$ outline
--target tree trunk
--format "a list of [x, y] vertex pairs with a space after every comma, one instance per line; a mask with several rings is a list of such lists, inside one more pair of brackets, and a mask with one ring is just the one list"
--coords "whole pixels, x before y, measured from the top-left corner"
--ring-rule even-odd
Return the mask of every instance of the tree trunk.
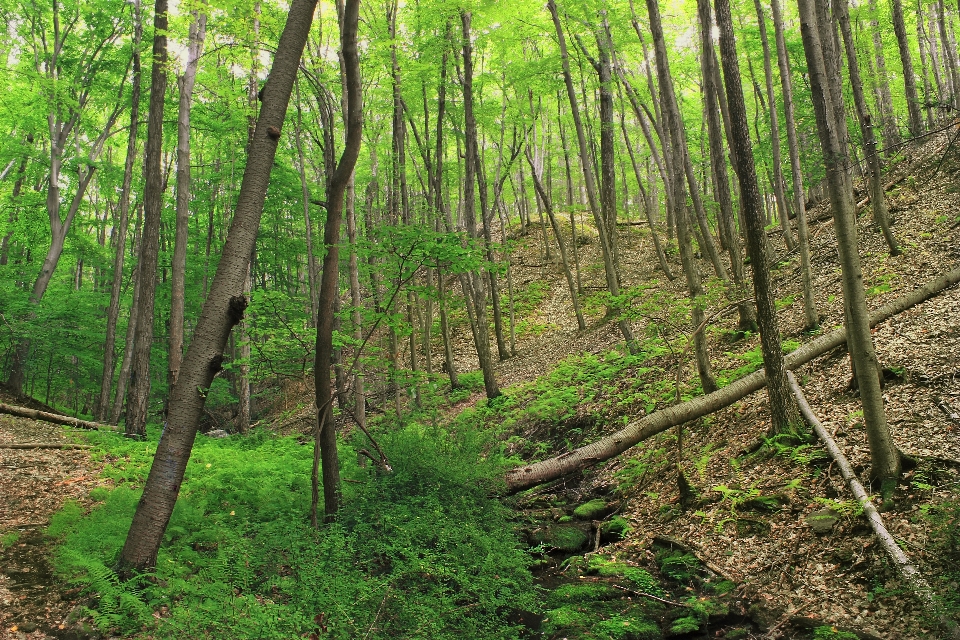
[[[720, 48], [733, 135], [730, 144], [736, 147], [741, 164], [738, 173], [741, 189], [741, 208], [745, 226], [748, 253], [750, 257], [757, 314], [772, 423], [770, 431], [771, 435], [787, 431], [799, 425], [799, 416], [788, 387], [785, 371], [780, 330], [776, 315], [775, 295], [770, 276], [761, 205], [742, 87], [729, 0], [715, 0], [717, 21], [720, 32]], [[701, 29], [710, 29], [708, 22], [701, 25]], [[772, 89], [772, 79], [768, 86]]]
[[[463, 95], [465, 124], [464, 179], [463, 211], [468, 235], [472, 238], [477, 238], [475, 193], [477, 177], [479, 153], [477, 149], [476, 123], [473, 112], [473, 71], [471, 29], [471, 12], [460, 11], [463, 34], [462, 46], [463, 60]], [[475, 341], [487, 398], [492, 399], [501, 394], [495, 378], [489, 340], [489, 326], [486, 310], [486, 294], [482, 274], [478, 273], [467, 273], [467, 280], [473, 301], [476, 328]]]
[[763, 54], [765, 84], [770, 121], [770, 135], [772, 155], [774, 190], [781, 227], [787, 249], [791, 251], [795, 249], [796, 245], [789, 222], [788, 208], [785, 194], [781, 155], [778, 113], [776, 103], [772, 67], [772, 59], [767, 32], [765, 13], [760, 0], [754, 0]]
[[[701, 72], [705, 97], [705, 111], [710, 149], [710, 160], [715, 182], [715, 196], [719, 206], [719, 223], [730, 259], [738, 301], [748, 298], [740, 240], [734, 224], [735, 214], [726, 161], [723, 150], [723, 129], [719, 106], [719, 94], [723, 89], [715, 83], [720, 74], [713, 68], [718, 64], [713, 44], [711, 14], [709, 0], [698, 0], [698, 9], [701, 28]], [[755, 306], [751, 301], [738, 302], [739, 318], [739, 328], [741, 332], [753, 332], [757, 330]]]
[[171, 272], [171, 296], [168, 371], [169, 387], [176, 383], [182, 358], [184, 335], [185, 284], [189, 220], [191, 167], [190, 162], [190, 115], [192, 96], [200, 56], [204, 42], [207, 15], [194, 10], [194, 19], [189, 28], [188, 60], [182, 76], [178, 79], [179, 93], [176, 181], [177, 190], [176, 201], [176, 224], [174, 249]]
[[555, 217], [549, 195], [542, 184], [538, 175], [536, 166], [528, 146], [526, 152], [526, 157], [531, 170], [531, 174], [536, 191], [548, 215], [553, 231], [558, 243], [562, 263], [579, 329], [584, 331], [586, 324], [580, 306], [576, 288], [567, 256], [566, 246], [561, 229]]
[[882, 483], [885, 498], [890, 496], [901, 473], [900, 458], [887, 425], [879, 379], [879, 367], [871, 336], [857, 242], [856, 213], [846, 167], [848, 157], [840, 143], [838, 122], [842, 116], [842, 111], [826, 88], [827, 75], [820, 41], [823, 25], [819, 23], [809, 0], [800, 0], [801, 32], [811, 80], [811, 91], [823, 153], [842, 270], [842, 283], [848, 340], [853, 366], [860, 391], [871, 454], [871, 475]]
[[794, 203], [797, 213], [797, 227], [798, 231], [805, 318], [806, 322], [805, 329], [812, 330], [819, 326], [819, 316], [815, 306], [812, 270], [810, 262], [810, 243], [807, 221], [804, 184], [795, 121], [790, 65], [786, 47], [782, 14], [779, 0], [771, 0], [771, 5], [773, 17], [784, 106], [785, 123], [791, 167]]
[[882, 181], [880, 156], [876, 146], [871, 118], [866, 106], [849, 17], [847, 5], [847, 0], [834, 0], [834, 13], [839, 23], [847, 58], [850, 81], [862, 137], [864, 142], [866, 157], [869, 169], [869, 182], [871, 206], [875, 223], [880, 226], [892, 257], [900, 254], [899, 247], [890, 227], [889, 218]]
[[[597, 192], [593, 164], [588, 148], [569, 65], [569, 57], [563, 30], [554, 0], [548, 0], [547, 8], [550, 12], [557, 34], [561, 57], [564, 79], [578, 140], [580, 160], [585, 182], [587, 199], [597, 228], [601, 249], [608, 292], [615, 297], [620, 295], [619, 280], [604, 220], [597, 202]], [[632, 348], [634, 341], [631, 327], [627, 319], [620, 319], [618, 325], [629, 348]]]
[[[139, 108], [141, 89], [141, 76], [140, 43], [142, 39], [142, 21], [140, 0], [135, 0], [133, 9], [134, 17], [134, 31], [132, 47], [132, 86], [130, 120], [119, 206], [120, 212], [116, 233], [116, 241], [110, 301], [107, 312], [103, 370], [100, 394], [95, 415], [98, 421], [106, 421], [111, 411], [110, 394], [114, 372], [115, 349], [117, 320], [119, 316], [126, 245], [129, 223], [130, 199], [134, 165], [137, 154], [137, 139], [139, 128]], [[111, 422], [116, 424], [117, 420], [111, 417]]]
[[[240, 295], [253, 249], [287, 105], [316, 4], [314, 0], [294, 0], [291, 5], [268, 81], [263, 89], [263, 103], [238, 197], [234, 219], [221, 254], [220, 262], [181, 367], [179, 382], [172, 391], [166, 424], [118, 564], [122, 573], [147, 569], [155, 565], [157, 553], [176, 500], [196, 434], [206, 395], [215, 374], [220, 370], [225, 346], [231, 329], [241, 320], [247, 301]], [[355, 17], [357, 0], [350, 1]]]
[[150, 373], [150, 359], [153, 340], [155, 295], [164, 182], [162, 172], [162, 148], [164, 103], [167, 80], [167, 29], [168, 25], [167, 0], [156, 0], [155, 7], [153, 53], [147, 139], [145, 153], [144, 219], [138, 266], [140, 296], [134, 340], [131, 377], [127, 396], [125, 426], [125, 434], [135, 436], [145, 436], [151, 384]]
[[698, 372], [703, 393], [711, 393], [717, 389], [710, 362], [705, 330], [699, 328], [706, 321], [701, 301], [703, 295], [702, 282], [693, 253], [688, 218], [685, 208], [684, 180], [678, 173], [683, 170], [676, 165], [684, 163], [683, 138], [681, 134], [682, 124], [679, 119], [679, 112], [668, 62], [658, 4], [656, 0], [647, 0], [648, 11], [655, 52], [659, 86], [664, 110], [665, 123], [663, 127], [668, 133], [671, 145], [671, 153], [664, 152], [672, 168], [671, 186], [676, 209], [675, 214], [678, 243], [689, 296], [692, 303], [691, 321]]
[[[909, 42], [907, 36], [901, 0], [891, 0], [892, 19], [895, 33], [898, 43], [899, 52], [903, 70], [905, 90], [905, 95], [909, 117], [909, 132], [912, 137], [918, 137], [922, 132], [923, 128], [918, 97], [916, 87], [916, 82]], [[918, 20], [922, 21], [922, 16], [918, 16]]]

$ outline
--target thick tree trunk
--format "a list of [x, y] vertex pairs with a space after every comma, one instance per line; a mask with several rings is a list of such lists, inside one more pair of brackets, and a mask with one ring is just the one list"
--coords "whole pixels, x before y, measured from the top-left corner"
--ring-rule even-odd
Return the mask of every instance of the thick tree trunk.
[[[165, 428], [118, 563], [123, 574], [153, 566], [180, 488], [203, 408], [206, 392], [221, 366], [224, 348], [231, 329], [241, 320], [247, 301], [240, 295], [253, 249], [286, 109], [316, 4], [314, 0], [294, 0], [291, 5], [269, 78], [263, 90], [263, 104], [238, 197], [235, 214], [208, 297], [205, 301], [182, 365], [178, 384], [172, 391]], [[357, 0], [351, 0], [350, 4], [356, 16]]]
[[135, 334], [131, 376], [126, 406], [125, 431], [126, 435], [143, 436], [146, 432], [151, 384], [150, 373], [150, 359], [153, 340], [156, 279], [164, 183], [162, 173], [162, 149], [164, 105], [167, 80], [167, 29], [168, 25], [167, 0], [156, 0], [155, 7], [153, 52], [147, 140], [145, 150], [144, 222], [141, 240], [138, 268], [140, 292]]
[[[765, 371], [759, 370], [712, 393], [644, 416], [621, 430], [583, 447], [550, 459], [509, 470], [505, 477], [508, 491], [516, 492], [566, 476], [617, 456], [642, 441], [675, 426], [697, 419], [723, 408], [762, 388], [766, 383]], [[947, 288], [960, 282], [960, 268], [956, 268], [871, 313], [869, 320], [872, 327], [938, 294]], [[838, 329], [815, 339], [785, 357], [785, 367], [792, 370], [844, 344], [846, 337], [845, 329]]]
[[840, 127], [838, 123], [843, 116], [841, 107], [826, 88], [827, 78], [820, 41], [823, 25], [819, 24], [810, 0], [800, 0], [801, 32], [810, 75], [812, 96], [824, 158], [842, 271], [842, 283], [848, 340], [853, 366], [860, 391], [871, 454], [872, 476], [882, 482], [885, 499], [890, 496], [899, 478], [901, 470], [899, 454], [893, 442], [886, 420], [879, 377], [879, 367], [871, 336], [857, 242], [856, 213], [846, 167], [848, 157], [840, 143]]
[[771, 0], [771, 4], [777, 48], [777, 55], [784, 106], [785, 123], [791, 167], [794, 203], [797, 214], [797, 225], [799, 244], [806, 329], [811, 330], [819, 326], [819, 317], [815, 304], [812, 272], [810, 257], [810, 244], [807, 220], [803, 177], [795, 121], [791, 75], [785, 40], [783, 21], [779, 0]]
[[171, 296], [168, 368], [168, 381], [169, 387], [176, 383], [182, 358], [184, 335], [185, 285], [189, 219], [191, 170], [190, 161], [190, 116], [192, 95], [205, 34], [207, 17], [205, 13], [194, 12], [194, 19], [189, 28], [188, 60], [182, 76], [178, 80], [179, 94], [176, 182], [177, 189], [176, 202], [176, 224], [174, 250], [171, 271]]
[[[748, 253], [750, 257], [754, 291], [772, 423], [771, 434], [785, 432], [796, 426], [799, 421], [796, 406], [790, 394], [785, 373], [780, 330], [776, 315], [775, 292], [771, 281], [759, 192], [740, 75], [729, 0], [715, 0], [717, 20], [720, 32], [720, 48], [732, 128], [731, 147], [736, 147], [741, 164], [738, 173], [741, 190], [741, 211], [744, 219]], [[710, 25], [706, 22], [700, 27], [707, 30]], [[772, 89], [772, 79], [767, 86]]]

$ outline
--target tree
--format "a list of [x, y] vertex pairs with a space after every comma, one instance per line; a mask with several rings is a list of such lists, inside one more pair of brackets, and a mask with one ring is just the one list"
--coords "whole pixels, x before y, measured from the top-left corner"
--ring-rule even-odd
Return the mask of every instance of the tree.
[[[118, 561], [118, 568], [124, 573], [146, 569], [153, 566], [180, 488], [208, 390], [215, 374], [221, 370], [224, 349], [231, 330], [242, 318], [247, 301], [240, 295], [253, 249], [283, 122], [301, 56], [313, 18], [316, 0], [293, 0], [279, 42], [269, 78], [263, 90], [263, 102], [237, 200], [234, 217], [215, 275], [182, 364], [177, 384], [171, 392], [166, 424], [124, 546]], [[359, 0], [351, 0], [349, 5], [354, 12]]]
[[137, 271], [140, 289], [140, 294], [134, 338], [132, 368], [126, 407], [125, 434], [144, 437], [146, 431], [151, 386], [150, 373], [150, 359], [153, 340], [156, 274], [159, 255], [160, 230], [164, 184], [162, 169], [163, 118], [167, 77], [167, 31], [168, 27], [167, 0], [156, 0], [155, 7], [153, 53], [145, 161], [144, 220]]
[[822, 150], [842, 269], [842, 284], [848, 344], [856, 378], [860, 390], [872, 462], [871, 476], [880, 482], [885, 500], [891, 496], [901, 473], [900, 458], [887, 425], [879, 379], [879, 367], [871, 336], [857, 242], [855, 206], [846, 168], [848, 157], [840, 141], [844, 133], [842, 107], [836, 103], [829, 88], [820, 34], [825, 33], [810, 0], [800, 0], [801, 31], [810, 80], [812, 98]]
[[318, 411], [312, 479], [313, 497], [310, 520], [315, 527], [319, 524], [318, 505], [317, 470], [318, 462], [322, 467], [324, 498], [324, 521], [332, 521], [338, 512], [340, 497], [339, 462], [337, 457], [335, 424], [332, 415], [333, 390], [331, 386], [330, 370], [333, 348], [334, 305], [339, 292], [339, 237], [346, 189], [351, 179], [360, 150], [362, 122], [363, 117], [357, 39], [359, 0], [347, 0], [340, 10], [342, 17], [341, 41], [348, 109], [346, 143], [335, 171], [329, 181], [327, 195], [327, 217], [324, 228], [324, 244], [326, 251], [322, 268], [318, 306], [315, 370], [316, 403]]
[[[767, 389], [772, 421], [770, 434], [783, 433], [799, 423], [799, 415], [788, 385], [784, 363], [780, 331], [776, 315], [775, 295], [771, 282], [762, 208], [754, 163], [735, 41], [729, 0], [715, 0], [716, 17], [720, 33], [720, 47], [728, 106], [731, 118], [731, 146], [736, 147], [740, 165], [737, 172], [741, 189], [741, 211], [744, 222], [748, 254], [750, 258], [764, 366], [767, 378]], [[709, 13], [701, 8], [700, 16], [702, 21]], [[708, 23], [700, 26], [705, 30], [710, 29]], [[703, 6], [707, 0], [698, 0]]]

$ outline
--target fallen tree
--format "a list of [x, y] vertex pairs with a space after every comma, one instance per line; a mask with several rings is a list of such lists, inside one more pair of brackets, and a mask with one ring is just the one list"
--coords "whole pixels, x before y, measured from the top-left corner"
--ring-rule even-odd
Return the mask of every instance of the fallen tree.
[[[619, 431], [573, 451], [549, 459], [509, 470], [505, 478], [509, 492], [516, 492], [578, 472], [588, 467], [617, 456], [642, 441], [675, 426], [697, 419], [721, 409], [764, 387], [766, 383], [765, 372], [761, 369], [717, 391], [650, 414], [633, 422]], [[870, 314], [870, 327], [874, 326], [928, 299], [960, 281], [960, 266], [917, 289], [877, 309]], [[845, 343], [845, 332], [842, 328], [821, 336], [802, 346], [785, 357], [785, 368], [789, 370], [801, 365]]]
[[[803, 416], [823, 443], [829, 454], [835, 462], [848, 486], [862, 508], [863, 513], [888, 556], [902, 578], [928, 607], [931, 612], [938, 610], [933, 591], [918, 569], [909, 559], [886, 528], [882, 518], [848, 461], [834, 440], [813, 412], [793, 374], [788, 370], [787, 374], [789, 383]], [[940, 612], [938, 620], [945, 637], [960, 640], [960, 627]]]
[[0, 449], [20, 449], [24, 450], [35, 449], [56, 449], [60, 450], [81, 449], [91, 449], [93, 445], [87, 445], [68, 443], [8, 443], [6, 444], [0, 444]]
[[0, 403], [0, 413], [8, 414], [40, 421], [44, 421], [62, 425], [71, 426], [76, 428], [96, 430], [111, 430], [116, 431], [120, 429], [116, 426], [94, 422], [87, 421], [63, 415], [51, 413], [19, 406], [9, 405]]

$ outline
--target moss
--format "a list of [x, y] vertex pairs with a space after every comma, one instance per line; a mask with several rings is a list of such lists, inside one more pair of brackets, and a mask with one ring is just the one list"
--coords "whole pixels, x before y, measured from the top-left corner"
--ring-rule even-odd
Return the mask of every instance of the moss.
[[605, 523], [601, 527], [601, 535], [606, 539], [616, 541], [622, 540], [628, 536], [633, 530], [633, 529], [627, 520], [621, 516], [617, 516]]
[[597, 624], [595, 628], [598, 637], [613, 640], [659, 640], [662, 636], [659, 626], [650, 620], [640, 617], [627, 617], [615, 616]]
[[616, 590], [606, 584], [595, 582], [586, 582], [582, 583], [566, 584], [559, 587], [550, 594], [550, 602], [555, 603], [559, 606], [572, 603], [580, 603], [612, 599], [621, 596]]
[[597, 498], [577, 507], [573, 513], [574, 517], [581, 520], [594, 520], [601, 519], [610, 512], [610, 506], [603, 500]]
[[556, 526], [551, 526], [539, 529], [533, 533], [532, 538], [535, 543], [545, 545], [567, 553], [573, 553], [582, 549], [589, 542], [589, 536], [578, 527], [570, 525], [560, 525]]

